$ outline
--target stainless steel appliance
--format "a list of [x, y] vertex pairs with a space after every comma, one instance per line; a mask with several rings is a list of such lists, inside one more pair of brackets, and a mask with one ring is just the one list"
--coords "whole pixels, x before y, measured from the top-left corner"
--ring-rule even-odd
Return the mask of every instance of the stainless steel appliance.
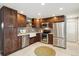
[[28, 35], [24, 35], [23, 37], [22, 35], [22, 48], [23, 48], [29, 45], [29, 36]]
[[49, 30], [43, 30], [42, 39], [42, 40], [44, 43], [48, 43], [48, 33], [52, 32]]

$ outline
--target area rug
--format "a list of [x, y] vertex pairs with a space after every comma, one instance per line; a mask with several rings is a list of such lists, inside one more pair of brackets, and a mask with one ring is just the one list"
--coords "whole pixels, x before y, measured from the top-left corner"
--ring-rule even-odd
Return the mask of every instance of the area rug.
[[37, 47], [34, 52], [37, 56], [55, 56], [56, 54], [55, 50], [47, 46], [39, 46], [41, 47]]

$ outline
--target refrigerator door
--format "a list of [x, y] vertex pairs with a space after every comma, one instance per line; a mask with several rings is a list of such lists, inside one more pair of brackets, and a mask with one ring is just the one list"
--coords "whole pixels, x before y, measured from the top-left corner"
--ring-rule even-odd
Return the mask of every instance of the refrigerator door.
[[65, 26], [64, 28], [65, 24], [64, 22], [59, 22], [61, 23], [54, 23], [53, 26], [53, 45], [64, 48], [66, 48], [66, 44], [65, 33], [65, 28], [64, 30]]

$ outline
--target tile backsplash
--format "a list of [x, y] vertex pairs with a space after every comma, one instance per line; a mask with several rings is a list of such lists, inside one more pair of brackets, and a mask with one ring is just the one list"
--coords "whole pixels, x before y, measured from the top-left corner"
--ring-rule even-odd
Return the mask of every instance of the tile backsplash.
[[18, 33], [27, 33], [32, 32], [36, 32], [38, 31], [34, 28], [30, 27], [19, 27], [18, 29]]
[[19, 27], [18, 29], [18, 33], [26, 33], [26, 27]]

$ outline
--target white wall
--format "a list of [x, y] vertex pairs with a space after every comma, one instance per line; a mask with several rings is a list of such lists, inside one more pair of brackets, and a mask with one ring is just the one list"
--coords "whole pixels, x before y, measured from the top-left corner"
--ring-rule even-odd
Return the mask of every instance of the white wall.
[[79, 17], [78, 19], [78, 44], [79, 42]]
[[73, 42], [77, 42], [79, 39], [79, 38], [78, 35], [79, 37], [78, 31], [79, 33], [78, 29], [79, 31], [78, 26], [79, 28], [78, 24], [79, 26], [78, 21], [79, 23], [78, 18], [70, 18], [66, 20], [66, 24], [67, 28], [66, 31], [67, 29], [67, 41]]

